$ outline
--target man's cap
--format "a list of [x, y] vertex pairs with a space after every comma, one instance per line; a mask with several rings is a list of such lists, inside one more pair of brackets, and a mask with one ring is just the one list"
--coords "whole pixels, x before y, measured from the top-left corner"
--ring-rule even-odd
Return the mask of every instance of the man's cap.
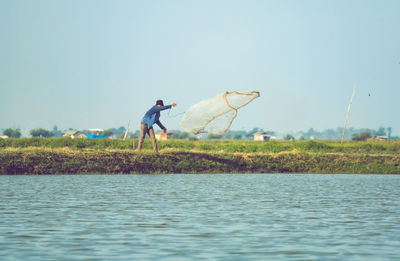
[[164, 106], [163, 100], [157, 100], [156, 103], [156, 105], [159, 105]]

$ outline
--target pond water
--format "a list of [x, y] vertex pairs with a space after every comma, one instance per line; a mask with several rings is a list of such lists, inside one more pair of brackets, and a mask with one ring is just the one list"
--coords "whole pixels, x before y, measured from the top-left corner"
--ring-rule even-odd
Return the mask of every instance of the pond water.
[[170, 174], [166, 175], [58, 175], [36, 176], [0, 176], [0, 260], [206, 260], [400, 260], [400, 176], [383, 175], [249, 174]]

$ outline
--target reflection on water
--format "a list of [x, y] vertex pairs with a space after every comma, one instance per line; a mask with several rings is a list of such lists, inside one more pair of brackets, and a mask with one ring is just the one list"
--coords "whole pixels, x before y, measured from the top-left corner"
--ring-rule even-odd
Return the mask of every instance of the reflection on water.
[[197, 175], [71, 175], [49, 176], [0, 176], [0, 259], [5, 260], [168, 260], [212, 259], [235, 260], [262, 259], [280, 260], [400, 260], [400, 176], [378, 175], [315, 175], [255, 174]]

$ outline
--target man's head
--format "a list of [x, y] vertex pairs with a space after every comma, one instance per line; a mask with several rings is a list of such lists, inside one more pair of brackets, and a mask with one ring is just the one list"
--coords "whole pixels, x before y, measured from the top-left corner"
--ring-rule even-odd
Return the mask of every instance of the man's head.
[[164, 106], [163, 100], [157, 100], [156, 103], [157, 106]]

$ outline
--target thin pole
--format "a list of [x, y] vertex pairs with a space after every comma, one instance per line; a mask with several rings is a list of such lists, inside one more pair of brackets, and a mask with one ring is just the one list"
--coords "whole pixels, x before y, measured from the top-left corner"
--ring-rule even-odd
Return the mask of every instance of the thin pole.
[[347, 110], [345, 122], [342, 135], [341, 142], [342, 143], [343, 143], [346, 127], [347, 124], [350, 111], [353, 99], [354, 98], [357, 87], [356, 85], [353, 90], [353, 92], [348, 106], [348, 110]]
[[126, 140], [129, 130], [130, 120], [129, 120], [126, 132], [125, 133], [123, 140]]

